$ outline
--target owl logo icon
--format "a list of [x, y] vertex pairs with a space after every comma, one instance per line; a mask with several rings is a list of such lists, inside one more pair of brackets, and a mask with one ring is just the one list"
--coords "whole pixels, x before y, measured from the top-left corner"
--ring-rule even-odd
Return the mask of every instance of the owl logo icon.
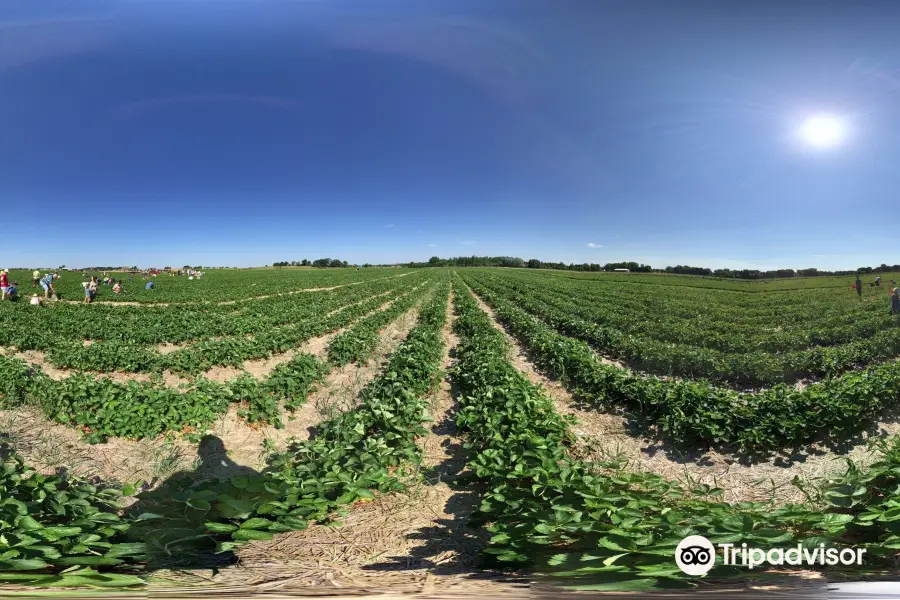
[[713, 545], [708, 539], [702, 536], [695, 535], [684, 538], [677, 546], [675, 552], [675, 562], [682, 572], [688, 575], [695, 576], [702, 576], [709, 572], [715, 563], [715, 551]]

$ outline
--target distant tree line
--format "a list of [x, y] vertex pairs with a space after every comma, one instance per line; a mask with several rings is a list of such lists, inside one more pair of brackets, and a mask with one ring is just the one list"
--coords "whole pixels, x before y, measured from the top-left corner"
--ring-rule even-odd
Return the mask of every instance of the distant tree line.
[[532, 258], [526, 262], [523, 258], [503, 256], [498, 257], [480, 256], [445, 258], [433, 257], [426, 263], [408, 263], [403, 265], [410, 268], [452, 266], [457, 267], [466, 267], [470, 266], [548, 269], [582, 271], [612, 271], [617, 268], [627, 268], [633, 271], [642, 272], [652, 272], [653, 270], [650, 266], [632, 262], [612, 263], [601, 265], [596, 263], [568, 264], [560, 262], [547, 262]]
[[284, 261], [272, 263], [274, 267], [301, 266], [305, 267], [309, 266], [321, 268], [349, 267], [348, 261], [328, 258], [321, 258], [311, 262], [307, 259], [303, 259], [302, 261]]
[[501, 267], [547, 269], [578, 271], [612, 272], [618, 269], [627, 269], [632, 272], [680, 274], [740, 279], [761, 279], [864, 274], [895, 272], [900, 272], [900, 264], [892, 265], [882, 264], [878, 267], [862, 267], [856, 270], [838, 271], [830, 271], [813, 268], [767, 270], [743, 269], [739, 270], [727, 269], [713, 269], [702, 267], [684, 265], [668, 266], [663, 269], [654, 268], [649, 265], [629, 261], [601, 264], [593, 263], [577, 263], [548, 262], [535, 259], [525, 260], [521, 258], [504, 256], [496, 257], [482, 256], [446, 258], [431, 257], [428, 262], [413, 262], [403, 265], [410, 268], [433, 267]]
[[[74, 271], [111, 271], [128, 270], [129, 267], [125, 267], [121, 265], [116, 266], [93, 266], [68, 269]], [[67, 268], [64, 264], [63, 266], [59, 267], [59, 270], [63, 270]], [[129, 269], [134, 270], [139, 270], [135, 265]]]
[[877, 267], [863, 267], [853, 270], [844, 270], [830, 271], [813, 268], [795, 269], [782, 269], [765, 271], [749, 269], [737, 270], [719, 269], [706, 273], [694, 273], [725, 278], [752, 279], [789, 278], [795, 277], [838, 276], [879, 273], [896, 272], [900, 271], [900, 264], [894, 265], [881, 264]]

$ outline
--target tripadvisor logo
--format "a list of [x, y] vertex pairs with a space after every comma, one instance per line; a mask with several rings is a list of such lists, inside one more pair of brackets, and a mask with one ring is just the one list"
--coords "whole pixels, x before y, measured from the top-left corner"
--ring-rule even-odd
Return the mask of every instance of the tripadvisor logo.
[[715, 562], [715, 550], [711, 542], [703, 536], [693, 535], [685, 538], [676, 546], [675, 559], [677, 565], [682, 571], [688, 575], [697, 576], [704, 575], [711, 569]]
[[[722, 564], [728, 566], [744, 566], [750, 569], [764, 565], [780, 566], [785, 565], [797, 566], [804, 565], [834, 566], [840, 564], [846, 566], [855, 565], [860, 567], [865, 548], [827, 548], [823, 542], [817, 547], [805, 547], [801, 544], [788, 548], [774, 548], [767, 550], [749, 547], [745, 542], [739, 546], [732, 543], [716, 544], [722, 551]], [[701, 576], [709, 572], [715, 564], [716, 553], [713, 545], [706, 537], [695, 535], [684, 538], [677, 546], [675, 552], [675, 562], [683, 573], [693, 576]]]

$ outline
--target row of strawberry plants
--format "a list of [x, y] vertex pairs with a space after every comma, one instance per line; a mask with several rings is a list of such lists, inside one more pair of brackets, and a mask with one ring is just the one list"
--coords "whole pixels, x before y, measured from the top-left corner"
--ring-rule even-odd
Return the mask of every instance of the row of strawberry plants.
[[[854, 275], [834, 276], [817, 276], [786, 278], [742, 279], [727, 277], [675, 274], [671, 273], [631, 273], [627, 274], [547, 270], [540, 271], [554, 277], [588, 282], [602, 280], [628, 284], [649, 284], [681, 289], [736, 292], [748, 295], [760, 295], [764, 296], [787, 292], [810, 291], [817, 293], [824, 293], [847, 290], [854, 280]], [[885, 282], [900, 278], [897, 273], [884, 273], [882, 278]], [[868, 286], [870, 277], [875, 278], [873, 273], [869, 278], [863, 275], [864, 285]]]
[[281, 407], [288, 412], [294, 412], [304, 404], [317, 385], [330, 371], [328, 366], [313, 355], [302, 352], [288, 362], [278, 366], [265, 381], [261, 382], [249, 374], [245, 374], [228, 382], [234, 397], [247, 404], [246, 409], [239, 410], [239, 416], [251, 424], [269, 424], [279, 429], [284, 427], [281, 417]]
[[[245, 361], [269, 357], [273, 354], [283, 352], [302, 343], [308, 339], [335, 330], [376, 309], [393, 298], [393, 294], [389, 293], [348, 305], [327, 303], [308, 306], [297, 316], [298, 320], [288, 325], [265, 329], [253, 336], [239, 335], [198, 342], [167, 354], [142, 346], [114, 341], [94, 343], [86, 346], [79, 341], [62, 342], [50, 349], [47, 355], [48, 360], [57, 367], [100, 372], [120, 371], [127, 372], [161, 372], [167, 369], [177, 373], [198, 374], [217, 366], [241, 366]], [[333, 311], [326, 318], [321, 315]]]
[[827, 313], [839, 305], [844, 312], [848, 310], [866, 312], [873, 309], [860, 302], [849, 286], [853, 284], [853, 277], [844, 278], [845, 284], [827, 288], [802, 288], [780, 289], [769, 282], [748, 282], [724, 289], [670, 284], [672, 277], [664, 275], [634, 276], [612, 276], [608, 274], [600, 274], [582, 278], [574, 274], [551, 274], [547, 272], [509, 271], [525, 279], [552, 281], [558, 285], [616, 296], [624, 302], [652, 303], [661, 299], [667, 304], [672, 301], [677, 310], [688, 309], [691, 302], [704, 304], [699, 310], [735, 307], [740, 310], [731, 311], [731, 318], [738, 322], [751, 318], [778, 317], [783, 314], [793, 314], [808, 315], [810, 310], [823, 309]]
[[242, 415], [249, 423], [266, 422], [281, 427], [280, 406], [293, 411], [303, 403], [315, 384], [329, 372], [328, 368], [311, 354], [300, 354], [280, 366], [262, 383], [248, 374], [223, 384], [200, 378], [188, 385], [175, 388], [167, 386], [159, 379], [146, 383], [133, 382], [121, 383], [84, 374], [76, 374], [57, 382], [18, 359], [0, 357], [0, 374], [4, 375], [0, 393], [0, 406], [9, 407], [27, 404], [39, 406], [48, 418], [57, 422], [78, 427], [91, 443], [102, 442], [109, 436], [136, 439], [156, 436], [167, 432], [202, 431], [228, 410], [229, 404], [243, 402], [249, 405]]
[[[863, 335], [872, 328], [882, 329], [890, 325], [883, 302], [860, 302], [854, 294], [778, 293], [774, 294], [712, 293], [700, 290], [687, 290], [649, 283], [631, 284], [599, 280], [579, 282], [524, 272], [501, 272], [472, 269], [471, 276], [486, 276], [506, 282], [535, 287], [543, 293], [576, 299], [585, 306], [594, 306], [609, 314], [613, 324], [624, 321], [623, 327], [641, 327], [642, 318], [650, 321], [650, 333], [665, 329], [667, 323], [689, 325], [692, 331], [725, 335], [737, 330], [744, 336], [773, 346], [765, 349], [788, 349], [796, 338], [804, 339], [808, 332], [823, 331], [821, 339], [809, 340], [816, 343], [825, 344], [856, 339], [851, 333]], [[714, 341], [722, 342], [724, 338], [715, 336]]]
[[406, 277], [386, 279], [327, 291], [320, 291], [224, 306], [210, 303], [186, 306], [148, 307], [122, 307], [57, 303], [38, 308], [0, 304], [0, 346], [46, 351], [64, 341], [107, 341], [138, 345], [200, 341], [263, 331], [386, 293], [410, 289], [428, 279], [431, 274], [423, 272]]
[[[141, 585], [143, 580], [133, 575], [155, 555], [170, 559], [172, 550], [167, 546], [185, 533], [176, 522], [161, 526], [162, 515], [142, 510], [121, 515], [120, 497], [134, 494], [134, 486], [95, 485], [79, 478], [41, 475], [26, 467], [20, 457], [12, 455], [0, 469], [0, 582], [62, 586], [115, 587]], [[263, 384], [252, 378], [239, 378], [226, 385], [208, 384], [207, 408], [220, 412], [227, 407], [228, 395], [250, 400], [250, 413], [254, 411], [254, 400], [261, 396], [283, 401], [286, 409], [291, 410], [302, 404], [315, 385], [330, 369], [312, 355], [301, 354], [277, 368]], [[150, 428], [158, 420], [172, 419], [159, 424], [157, 433], [176, 426], [198, 414], [185, 414], [198, 407], [170, 395], [156, 398], [157, 402], [142, 403], [140, 397], [118, 398], [107, 390], [86, 389], [77, 409], [87, 414], [97, 414], [90, 424], [101, 431], [115, 420], [117, 425], [139, 415]], [[241, 497], [270, 489], [278, 483], [270, 481], [230, 481], [216, 488], [223, 493], [220, 514], [240, 518]], [[210, 489], [204, 488], [185, 494], [170, 490], [163, 492], [171, 508], [173, 500], [180, 516], [209, 505]], [[1, 361], [0, 370], [3, 374], [20, 376], [21, 387], [4, 386], [2, 399], [6, 402], [25, 401], [30, 373], [15, 361]], [[241, 522], [241, 532], [232, 536], [234, 540], [252, 539], [260, 520], [246, 519]], [[72, 411], [73, 405], [62, 407], [52, 395], [43, 405], [46, 410]], [[106, 404], [92, 406], [92, 392], [99, 392]], [[45, 378], [32, 391], [36, 394], [46, 394]], [[280, 419], [276, 414], [260, 415], [270, 422]], [[126, 572], [109, 572], [117, 566], [125, 566]], [[194, 534], [201, 536], [202, 526]]]
[[[461, 391], [458, 423], [471, 451], [469, 468], [488, 487], [474, 521], [487, 524], [492, 536], [484, 554], [502, 563], [564, 578], [571, 585], [602, 589], [634, 590], [692, 584], [674, 563], [675, 546], [687, 535], [703, 535], [715, 543], [737, 542], [759, 547], [801, 544], [812, 549], [821, 544], [867, 548], [871, 568], [891, 564], [900, 537], [894, 531], [900, 515], [896, 509], [900, 461], [900, 439], [870, 471], [851, 470], [846, 477], [830, 483], [816, 505], [775, 507], [767, 503], [728, 504], [720, 501], [722, 490], [703, 485], [688, 488], [655, 475], [624, 470], [620, 463], [590, 463], [573, 456], [569, 421], [559, 415], [542, 389], [531, 383], [509, 363], [507, 343], [466, 290], [458, 289], [456, 297], [459, 360], [452, 374]], [[724, 566], [720, 562], [707, 577], [723, 577], [741, 573], [737, 568]]]
[[758, 318], [745, 323], [730, 322], [723, 319], [724, 314], [740, 311], [739, 307], [725, 304], [716, 311], [707, 306], [698, 307], [696, 300], [685, 306], [690, 310], [686, 316], [673, 316], [670, 303], [666, 303], [664, 311], [655, 307], [625, 306], [618, 302], [614, 302], [593, 290], [581, 290], [546, 282], [529, 282], [519, 278], [492, 273], [478, 278], [481, 282], [510, 289], [519, 293], [539, 296], [545, 300], [569, 305], [582, 318], [627, 334], [648, 338], [652, 341], [670, 342], [728, 352], [781, 352], [806, 349], [812, 346], [830, 346], [864, 340], [897, 325], [885, 311], [851, 312], [840, 311], [830, 317], [819, 307], [807, 309], [804, 320], [797, 313], [781, 314], [776, 317]]
[[[228, 480], [206, 480], [181, 490], [184, 480], [176, 482], [162, 494], [148, 494], [157, 500], [138, 497], [142, 509], [158, 508], [160, 512], [131, 512], [123, 518], [100, 512], [80, 494], [76, 510], [67, 512], [57, 507], [52, 514], [38, 513], [35, 504], [11, 506], [17, 518], [0, 519], [0, 559], [0, 569], [19, 571], [15, 574], [0, 573], [0, 580], [65, 585], [131, 585], [141, 582], [136, 577], [109, 572], [99, 573], [83, 565], [113, 567], [126, 563], [144, 563], [156, 553], [170, 560], [184, 545], [191, 546], [200, 538], [229, 540], [218, 544], [219, 551], [248, 540], [269, 538], [276, 532], [305, 528], [311, 519], [322, 518], [335, 509], [376, 493], [402, 489], [399, 469], [419, 463], [422, 453], [415, 440], [426, 433], [422, 424], [428, 420], [426, 393], [439, 382], [443, 350], [441, 330], [445, 321], [449, 284], [443, 283], [437, 296], [420, 312], [417, 326], [393, 355], [385, 371], [364, 389], [359, 407], [321, 425], [317, 437], [292, 447], [288, 453], [273, 457], [269, 473], [258, 477], [235, 477]], [[296, 403], [309, 392], [309, 385], [297, 380], [298, 375], [309, 380], [322, 376], [328, 369], [309, 355], [301, 355], [275, 371], [262, 387], [285, 400], [286, 407]], [[100, 533], [115, 537], [110, 544], [84, 526], [86, 519], [69, 516], [76, 511], [105, 526]], [[10, 492], [0, 491], [0, 498], [18, 498], [32, 482], [43, 482], [33, 475]], [[4, 400], [26, 400], [30, 390], [6, 385]], [[0, 362], [0, 372], [10, 373], [19, 361]], [[67, 502], [64, 490], [54, 488], [53, 502]], [[120, 492], [112, 490], [102, 495], [119, 496]], [[39, 498], [47, 499], [46, 485]], [[30, 557], [39, 552], [45, 560]], [[49, 383], [44, 377], [37, 385]], [[9, 499], [2, 505], [11, 509]]]
[[[290, 410], [298, 405], [291, 395], [325, 372], [315, 358], [306, 359], [301, 355], [275, 371], [263, 384], [249, 375], [236, 378], [225, 384], [219, 384], [201, 377], [189, 385], [176, 388], [168, 387], [158, 378], [148, 383], [137, 382], [119, 383], [79, 372], [59, 381], [53, 380], [38, 370], [29, 369], [24, 361], [0, 356], [0, 370], [19, 375], [17, 382], [4, 384], [9, 390], [0, 399], [6, 406], [28, 402], [40, 405], [46, 415], [54, 421], [79, 427], [90, 442], [101, 442], [109, 436], [138, 439], [172, 431], [201, 431], [227, 410], [231, 402], [244, 402], [248, 407], [240, 412], [249, 423], [268, 423], [281, 428], [280, 406], [283, 401]], [[347, 315], [345, 311], [306, 325], [305, 338], [332, 331], [346, 322]], [[390, 309], [375, 314], [389, 323], [416, 301], [411, 294]], [[355, 305], [352, 310], [366, 310], [365, 305]]]
[[800, 391], [781, 385], [755, 393], [741, 393], [715, 386], [706, 381], [666, 380], [603, 364], [587, 343], [558, 334], [538, 319], [508, 302], [488, 293], [484, 298], [511, 332], [532, 354], [537, 364], [546, 371], [561, 379], [580, 396], [604, 407], [617, 404], [626, 407], [640, 417], [656, 424], [662, 433], [675, 441], [691, 447], [707, 447], [718, 444], [733, 447], [740, 451], [770, 451], [783, 448], [801, 447], [825, 436], [833, 440], [841, 440], [866, 429], [883, 410], [900, 399], [900, 362], [891, 362], [811, 385]]
[[[381, 332], [383, 328], [411, 309], [422, 298], [417, 294], [411, 293], [393, 303], [388, 309], [373, 314], [360, 320], [347, 330], [331, 340], [328, 347], [328, 357], [330, 362], [340, 367], [353, 362], [365, 362], [372, 356], [379, 341]], [[423, 291], [426, 296], [429, 292]]]
[[[317, 426], [317, 433], [312, 439], [296, 442], [286, 452], [270, 456], [268, 469], [257, 477], [207, 480], [196, 485], [188, 484], [169, 496], [177, 506], [159, 507], [156, 527], [198, 532], [215, 541], [218, 552], [225, 551], [245, 541], [270, 539], [276, 533], [306, 528], [313, 521], [325, 519], [333, 512], [356, 502], [371, 499], [374, 495], [403, 489], [405, 478], [421, 460], [421, 450], [416, 440], [427, 433], [422, 425], [429, 419], [426, 395], [440, 380], [443, 352], [442, 329], [446, 319], [449, 283], [441, 283], [436, 294], [419, 313], [417, 324], [393, 354], [383, 372], [363, 389], [358, 406]], [[162, 539], [155, 539], [154, 544], [167, 545], [169, 552], [177, 548], [177, 533]], [[163, 504], [172, 505], [168, 497]]]
[[[212, 303], [184, 306], [144, 307], [92, 305], [56, 303], [41, 307], [45, 310], [24, 310], [17, 307], [7, 307], [0, 311], [0, 321], [3, 325], [2, 344], [23, 349], [45, 350], [57, 339], [109, 340], [142, 344], [151, 344], [165, 341], [180, 342], [239, 333], [249, 324], [266, 318], [252, 311], [254, 305], [239, 305], [218, 306]], [[284, 314], [289, 320], [291, 312], [300, 305], [285, 298], [269, 303], [270, 318], [278, 318]], [[332, 292], [315, 292], [303, 298], [313, 304], [344, 295], [340, 289]]]
[[182, 373], [199, 373], [216, 366], [238, 366], [249, 360], [264, 358], [287, 351], [311, 338], [323, 335], [341, 328], [374, 311], [376, 315], [386, 312], [378, 309], [385, 303], [392, 302], [391, 306], [408, 301], [417, 287], [396, 296], [378, 296], [362, 302], [348, 306], [330, 314], [315, 314], [302, 321], [286, 326], [259, 333], [252, 338], [242, 337], [235, 337], [200, 343], [171, 353], [162, 357], [163, 368]]
[[[127, 273], [110, 271], [109, 275], [123, 282], [123, 293], [116, 295], [106, 286], [101, 287], [99, 298], [105, 301], [117, 302], [122, 301], [151, 304], [176, 302], [186, 306], [204, 302], [241, 301], [250, 296], [266, 296], [280, 294], [289, 294], [296, 291], [341, 286], [351, 286], [395, 278], [401, 278], [411, 271], [398, 268], [381, 268], [357, 270], [348, 269], [282, 270], [238, 269], [202, 269], [204, 274], [201, 280], [190, 280], [186, 277], [171, 277], [165, 274], [149, 278], [156, 284], [153, 290], [143, 289], [147, 280], [140, 276], [129, 279]], [[79, 300], [83, 299], [83, 290], [80, 284], [86, 278], [81, 272], [62, 272], [55, 286], [62, 298]], [[10, 281], [28, 282], [31, 278], [30, 270], [11, 270]], [[100, 272], [91, 273], [103, 277]]]
[[496, 295], [512, 302], [544, 321], [563, 334], [586, 341], [604, 354], [627, 362], [631, 367], [652, 373], [709, 379], [743, 385], [767, 386], [782, 383], [793, 383], [803, 378], [832, 376], [868, 364], [895, 357], [900, 353], [900, 329], [896, 328], [881, 331], [870, 338], [838, 346], [824, 348], [820, 347], [783, 354], [772, 354], [760, 351], [739, 353], [730, 353], [678, 343], [668, 343], [624, 333], [616, 328], [580, 318], [592, 313], [576, 301], [558, 301], [543, 295], [538, 297], [513, 291], [494, 284], [469, 278], [473, 285], [486, 295]]

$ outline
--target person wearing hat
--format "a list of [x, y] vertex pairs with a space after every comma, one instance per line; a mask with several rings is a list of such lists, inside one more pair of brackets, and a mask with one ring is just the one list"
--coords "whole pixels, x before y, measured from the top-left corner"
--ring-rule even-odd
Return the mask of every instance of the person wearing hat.
[[0, 292], [2, 292], [2, 297], [0, 297], [0, 300], [5, 300], [7, 297], [9, 289], [9, 285], [8, 270], [4, 268], [0, 274]]
[[40, 279], [40, 271], [38, 270], [34, 270], [32, 274], [32, 288], [34, 288], [38, 286]]

